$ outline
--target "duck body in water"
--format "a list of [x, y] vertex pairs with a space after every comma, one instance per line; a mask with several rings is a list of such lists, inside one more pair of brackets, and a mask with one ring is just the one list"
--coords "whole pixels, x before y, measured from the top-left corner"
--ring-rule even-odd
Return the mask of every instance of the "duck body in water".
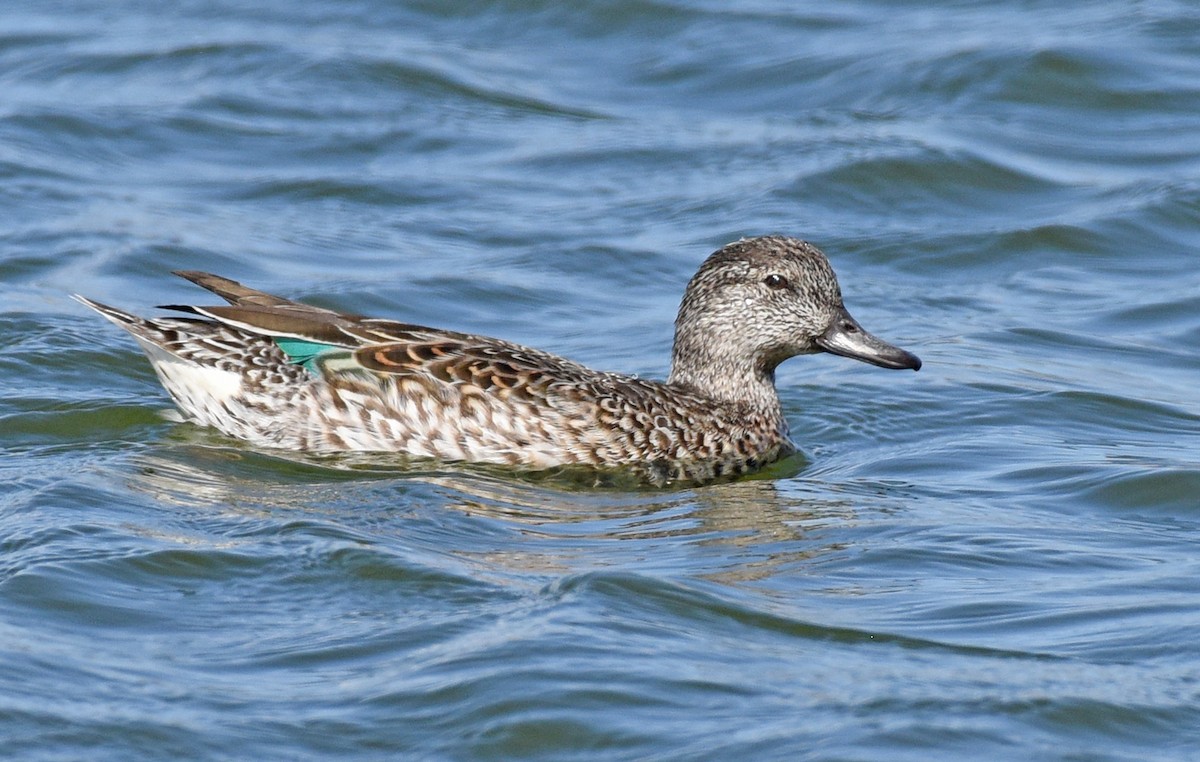
[[176, 273], [224, 298], [229, 305], [169, 307], [194, 316], [145, 319], [82, 297], [76, 298], [134, 335], [165, 387], [187, 419], [259, 446], [311, 452], [388, 451], [447, 460], [504, 464], [532, 470], [574, 465], [626, 470], [651, 483], [705, 482], [751, 472], [795, 452], [774, 383], [775, 367], [792, 356], [827, 351], [890, 369], [920, 369], [920, 359], [867, 333], [846, 311], [833, 269], [818, 248], [794, 238], [767, 236], [736, 241], [711, 254], [688, 284], [676, 321], [671, 373], [666, 383], [597, 371], [555, 355], [492, 338], [336, 312], [273, 296], [208, 273], [185, 271]]

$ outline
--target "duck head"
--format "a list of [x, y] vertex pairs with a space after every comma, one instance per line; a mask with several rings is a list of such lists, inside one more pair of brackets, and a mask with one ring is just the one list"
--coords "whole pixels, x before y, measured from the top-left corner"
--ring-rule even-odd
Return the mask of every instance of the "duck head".
[[773, 395], [773, 371], [783, 361], [796, 355], [829, 352], [886, 368], [919, 370], [920, 358], [867, 332], [846, 310], [834, 272], [826, 256], [813, 245], [795, 238], [768, 236], [741, 240], [727, 245], [709, 256], [689, 283], [677, 317], [671, 381], [688, 384], [714, 396], [736, 398], [742, 395], [733, 386], [750, 383], [769, 384]]

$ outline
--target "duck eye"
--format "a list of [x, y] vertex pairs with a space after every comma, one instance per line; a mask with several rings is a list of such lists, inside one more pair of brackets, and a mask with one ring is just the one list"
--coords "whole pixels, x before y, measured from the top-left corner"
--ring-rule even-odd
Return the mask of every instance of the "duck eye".
[[777, 274], [770, 274], [763, 279], [764, 284], [773, 289], [784, 289], [788, 287], [788, 281], [784, 276]]

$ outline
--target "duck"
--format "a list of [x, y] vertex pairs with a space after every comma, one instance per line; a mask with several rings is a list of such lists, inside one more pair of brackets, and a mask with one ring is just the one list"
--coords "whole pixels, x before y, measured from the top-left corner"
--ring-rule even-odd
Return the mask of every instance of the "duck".
[[921, 369], [920, 358], [867, 332], [847, 311], [834, 270], [825, 254], [806, 240], [774, 235], [739, 239], [708, 255], [686, 287], [676, 320], [670, 372], [665, 382], [595, 370], [557, 355], [496, 338], [338, 312], [262, 292], [200, 270], [174, 273], [224, 299], [221, 306], [164, 305], [183, 316], [144, 318], [76, 294], [74, 298], [133, 335], [185, 419], [258, 447], [315, 453], [384, 452], [443, 461], [494, 464], [533, 472], [570, 466], [623, 471], [656, 486], [682, 482], [700, 484], [746, 475], [796, 453], [775, 383], [775, 369], [788, 358], [825, 351], [887, 369]]

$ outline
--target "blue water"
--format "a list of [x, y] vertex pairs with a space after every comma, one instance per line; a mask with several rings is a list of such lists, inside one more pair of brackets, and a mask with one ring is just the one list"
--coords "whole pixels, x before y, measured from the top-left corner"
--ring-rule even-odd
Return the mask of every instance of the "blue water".
[[[662, 2], [177, 2], [9, 2], [0, 13], [0, 746], [11, 759], [369, 759], [1188, 760], [1200, 758], [1200, 168], [1200, 8], [1189, 2]], [[780, 396], [806, 460], [799, 472], [699, 489], [622, 491], [476, 469], [293, 457], [256, 450], [162, 415], [170, 403], [129, 338], [67, 298], [71, 291], [145, 313], [201, 296], [170, 269], [206, 269], [319, 305], [499, 336], [603, 368], [664, 378], [678, 296], [700, 260], [728, 240], [774, 231], [809, 238], [831, 255], [849, 307], [867, 328], [923, 357], [921, 373], [888, 372], [831, 356], [799, 357], [779, 369]]]

